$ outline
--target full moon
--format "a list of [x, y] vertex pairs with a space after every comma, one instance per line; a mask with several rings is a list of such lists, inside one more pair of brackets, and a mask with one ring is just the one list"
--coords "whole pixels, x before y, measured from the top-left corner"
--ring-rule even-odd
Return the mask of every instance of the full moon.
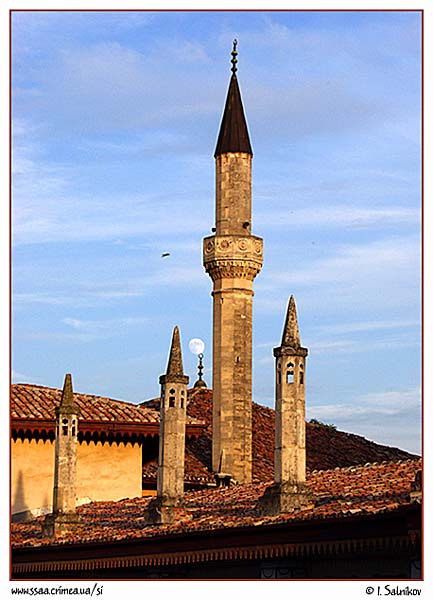
[[204, 342], [200, 339], [198, 338], [194, 338], [189, 341], [189, 349], [193, 354], [197, 355], [203, 353], [205, 346]]

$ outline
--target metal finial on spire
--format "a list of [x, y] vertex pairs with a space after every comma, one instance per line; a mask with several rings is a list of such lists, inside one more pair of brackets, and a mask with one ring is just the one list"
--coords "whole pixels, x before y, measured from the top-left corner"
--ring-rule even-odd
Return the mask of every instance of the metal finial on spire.
[[199, 379], [195, 382], [194, 387], [194, 388], [198, 387], [202, 387], [206, 388], [208, 386], [207, 385], [203, 379], [202, 374], [203, 376], [203, 361], [202, 363], [203, 357], [203, 353], [199, 353], [198, 356], [199, 359], [198, 370]]
[[232, 65], [233, 65], [231, 69], [232, 73], [235, 74], [237, 70], [237, 54], [238, 54], [236, 50], [237, 44], [237, 39], [234, 39], [233, 42], [232, 58], [231, 61]]

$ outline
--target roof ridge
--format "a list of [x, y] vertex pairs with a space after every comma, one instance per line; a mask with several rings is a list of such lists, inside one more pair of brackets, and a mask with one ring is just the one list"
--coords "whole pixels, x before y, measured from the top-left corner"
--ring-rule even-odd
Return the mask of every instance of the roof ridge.
[[[73, 391], [73, 396], [84, 397], [100, 401], [104, 401], [120, 403], [134, 407], [139, 408], [144, 408], [147, 410], [157, 410], [151, 407], [143, 407], [140, 403], [136, 403], [126, 400], [95, 394], [90, 393]], [[62, 389], [50, 386], [46, 386], [35, 384], [23, 383], [13, 383], [10, 387], [23, 386], [30, 388], [34, 388], [53, 391], [57, 392], [62, 393]]]
[[11, 388], [17, 386], [24, 386], [34, 388], [38, 388], [56, 390], [61, 392], [61, 390], [62, 389], [49, 386], [44, 386], [46, 385], [28, 383], [14, 382], [16, 383], [11, 383]]
[[422, 461], [422, 457], [417, 458], [412, 458], [392, 460], [391, 459], [379, 461], [369, 462], [352, 465], [341, 467], [338, 466], [333, 468], [327, 469], [315, 469], [308, 472], [311, 474], [316, 474], [334, 471], [346, 471], [365, 468], [366, 467], [383, 465], [388, 464], [403, 464], [413, 462], [413, 463], [417, 462]]

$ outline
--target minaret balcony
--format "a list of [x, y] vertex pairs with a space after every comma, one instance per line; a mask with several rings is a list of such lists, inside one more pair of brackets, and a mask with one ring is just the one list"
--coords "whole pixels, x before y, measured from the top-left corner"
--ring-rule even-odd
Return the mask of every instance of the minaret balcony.
[[256, 236], [217, 235], [204, 238], [203, 243], [203, 263], [206, 270], [210, 275], [213, 280], [224, 278], [244, 278], [252, 281], [257, 274], [261, 269], [263, 262], [263, 239]]
[[262, 238], [251, 235], [246, 236], [228, 235], [217, 235], [204, 238], [203, 243], [203, 263], [207, 272], [211, 272], [211, 270], [218, 262], [222, 267], [225, 262], [229, 267], [229, 264], [232, 260], [234, 266], [241, 266], [241, 263], [245, 263], [245, 266], [248, 271], [254, 271], [254, 276], [259, 272], [263, 263], [263, 242]]

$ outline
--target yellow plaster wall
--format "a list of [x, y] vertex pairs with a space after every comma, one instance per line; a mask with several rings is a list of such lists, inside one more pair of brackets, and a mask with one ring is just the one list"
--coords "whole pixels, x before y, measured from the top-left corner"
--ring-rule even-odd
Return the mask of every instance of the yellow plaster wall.
[[54, 468], [54, 443], [24, 439], [24, 441], [18, 440], [11, 445], [11, 498], [13, 514], [28, 511], [36, 511], [52, 507]]
[[[141, 446], [128, 444], [104, 444], [91, 442], [90, 444], [82, 443], [77, 447], [77, 503], [101, 500], [117, 500], [127, 497], [141, 496]], [[54, 462], [54, 442], [30, 440], [12, 442], [11, 455], [11, 498], [13, 514], [28, 511], [37, 514], [51, 511], [52, 505]]]
[[89, 498], [93, 500], [117, 500], [128, 497], [137, 497], [142, 495], [142, 478], [141, 467], [142, 463], [141, 446], [129, 444], [103, 444], [99, 442], [95, 445], [92, 441], [88, 446], [85, 442], [79, 445], [77, 453], [77, 498]]

